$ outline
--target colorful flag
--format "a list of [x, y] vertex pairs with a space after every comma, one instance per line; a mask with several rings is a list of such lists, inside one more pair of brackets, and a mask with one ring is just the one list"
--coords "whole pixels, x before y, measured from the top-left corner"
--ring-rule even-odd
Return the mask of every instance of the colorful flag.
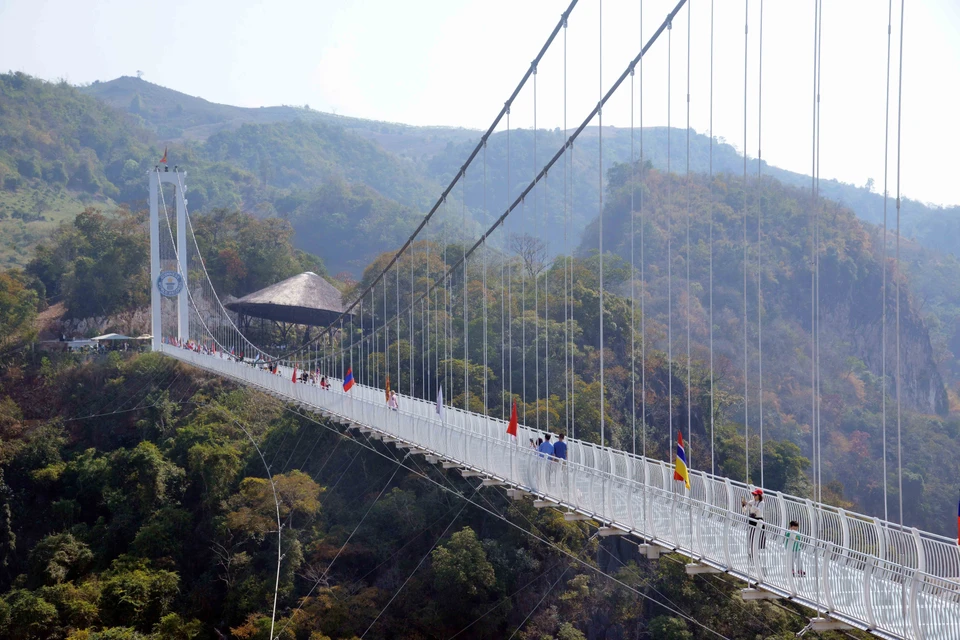
[[165, 147], [164, 153], [160, 161], [161, 164], [166, 164], [167, 162], [167, 148]]
[[293, 369], [293, 372], [291, 381], [294, 383], [298, 382], [297, 381], [297, 369], [296, 364]]
[[686, 462], [686, 458], [682, 436], [682, 434], [678, 429], [678, 435], [676, 459], [674, 475], [674, 480], [679, 481], [683, 481], [686, 487], [689, 491], [690, 487], [689, 474]]
[[346, 392], [352, 388], [354, 384], [354, 380], [352, 372], [352, 368], [348, 368], [346, 375], [343, 382], [343, 391]]
[[443, 417], [443, 405], [442, 384], [438, 389], [436, 404], [436, 408], [435, 411], [442, 421]]
[[510, 420], [507, 428], [506, 433], [516, 438], [518, 434], [518, 418], [516, 401], [515, 397], [513, 400]]
[[390, 377], [388, 373], [385, 379], [385, 400], [389, 403], [391, 390], [390, 381]]

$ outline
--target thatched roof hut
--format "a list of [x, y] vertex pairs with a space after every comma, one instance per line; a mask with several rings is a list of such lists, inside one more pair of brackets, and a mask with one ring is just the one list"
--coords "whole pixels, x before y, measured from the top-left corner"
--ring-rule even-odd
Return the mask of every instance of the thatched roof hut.
[[304, 272], [225, 304], [226, 308], [243, 316], [266, 319], [279, 323], [326, 327], [342, 314], [344, 308], [340, 291], [323, 278], [312, 272]]

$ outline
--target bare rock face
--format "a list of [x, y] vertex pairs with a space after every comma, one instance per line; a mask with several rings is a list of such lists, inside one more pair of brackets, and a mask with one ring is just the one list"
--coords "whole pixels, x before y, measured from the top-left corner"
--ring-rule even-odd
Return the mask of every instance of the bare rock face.
[[[879, 263], [875, 262], [866, 267], [856, 286], [831, 295], [829, 286], [821, 285], [821, 291], [828, 294], [828, 304], [820, 307], [828, 309], [823, 326], [830, 326], [839, 338], [849, 344], [849, 350], [857, 355], [873, 372], [881, 372], [885, 354], [888, 402], [895, 402], [897, 390], [897, 326], [896, 287], [893, 280], [892, 265], [888, 265], [886, 313], [886, 350], [883, 349], [882, 276]], [[944, 415], [948, 414], [948, 401], [946, 388], [935, 359], [929, 331], [916, 309], [909, 288], [905, 282], [900, 283], [900, 360], [901, 400], [904, 406], [922, 413]]]

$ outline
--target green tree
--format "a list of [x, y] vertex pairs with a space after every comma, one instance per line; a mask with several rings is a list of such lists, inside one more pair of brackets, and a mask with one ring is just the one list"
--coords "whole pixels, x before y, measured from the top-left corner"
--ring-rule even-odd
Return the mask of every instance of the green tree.
[[16, 269], [0, 273], [0, 347], [16, 336], [29, 339], [33, 334], [32, 325], [37, 309], [38, 299], [37, 293], [26, 286], [24, 274]]
[[8, 637], [12, 640], [29, 640], [45, 638], [49, 637], [53, 630], [57, 619], [57, 608], [33, 592], [21, 589], [17, 589], [8, 593], [4, 599], [9, 606], [10, 622], [8, 629]]
[[138, 630], [147, 631], [168, 613], [179, 591], [179, 575], [174, 572], [150, 568], [149, 562], [145, 560], [122, 556], [113, 562], [102, 584], [101, 607], [101, 615], [105, 623], [115, 625], [132, 623]]
[[679, 618], [668, 616], [658, 616], [651, 620], [649, 626], [651, 637], [661, 640], [692, 640], [693, 635], [687, 628], [686, 622]]
[[90, 565], [93, 559], [93, 555], [89, 547], [69, 533], [48, 535], [36, 545], [30, 553], [29, 560], [31, 582], [35, 585], [48, 584], [58, 584], [81, 576]]

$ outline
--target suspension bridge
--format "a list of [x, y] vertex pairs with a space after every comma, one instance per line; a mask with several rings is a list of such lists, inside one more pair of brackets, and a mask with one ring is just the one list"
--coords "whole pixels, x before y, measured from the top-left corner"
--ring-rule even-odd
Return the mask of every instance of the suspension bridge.
[[[713, 170], [713, 4], [680, 0], [648, 36], [631, 60], [607, 87], [600, 73], [596, 105], [574, 129], [566, 123], [567, 30], [579, 2], [572, 1], [487, 131], [407, 241], [354, 295], [343, 314], [306, 345], [271, 353], [237, 328], [206, 272], [187, 207], [186, 172], [156, 169], [149, 174], [153, 349], [208, 372], [260, 390], [347, 429], [354, 429], [491, 486], [506, 486], [514, 499], [533, 499], [536, 507], [560, 509], [568, 520], [594, 519], [602, 536], [631, 536], [650, 560], [673, 551], [688, 557], [687, 573], [727, 573], [747, 583], [744, 599], [790, 599], [812, 610], [809, 630], [862, 629], [885, 639], [960, 639], [960, 552], [957, 541], [902, 525], [902, 501], [899, 522], [833, 507], [822, 502], [819, 361], [819, 257], [823, 250], [818, 216], [821, 2], [814, 2], [811, 213], [811, 411], [814, 496], [808, 499], [766, 489], [762, 535], [741, 507], [756, 487], [691, 466], [689, 489], [674, 477], [674, 458], [656, 459], [647, 447], [647, 324], [643, 188], [631, 191], [630, 363], [632, 451], [617, 449], [606, 423], [605, 348], [603, 108], [617, 95], [628, 95], [630, 113], [632, 182], [643, 181], [643, 62], [652, 47], [666, 48], [669, 66], [672, 31], [684, 23], [687, 29], [686, 174], [690, 175], [690, 15], [702, 10], [710, 19], [710, 174]], [[531, 230], [535, 236], [551, 224], [547, 209], [560, 202], [564, 241], [560, 256], [568, 256], [574, 144], [594, 122], [598, 139], [597, 159], [599, 248], [598, 379], [600, 387], [599, 444], [575, 438], [578, 422], [573, 394], [575, 360], [570, 350], [573, 307], [571, 259], [557, 258], [557, 267], [527, 274], [509, 255], [510, 238]], [[529, 184], [509, 185], [502, 210], [487, 198], [487, 148], [492, 135], [505, 132], [509, 167], [510, 114], [524, 90], [532, 91], [534, 145]], [[672, 444], [677, 430], [691, 434], [690, 260], [686, 258], [686, 358], [674, 358], [674, 294], [667, 296], [668, 440]], [[541, 156], [537, 144], [537, 75], [543, 58], [554, 47], [563, 47], [564, 144]], [[710, 462], [714, 471], [713, 257], [712, 210], [692, 216], [688, 202], [686, 215], [674, 222], [687, 226], [682, 256], [689, 257], [691, 224], [705, 224], [711, 228], [708, 282], [700, 283], [710, 296]], [[547, 431], [570, 433], [567, 460], [556, 460], [526, 445]], [[467, 174], [482, 184], [482, 199], [474, 204], [490, 227], [471, 236], [467, 215]], [[746, 194], [743, 205], [743, 359], [747, 370], [748, 236]], [[758, 352], [763, 361], [760, 211], [756, 245]], [[674, 362], [686, 375], [684, 413], [674, 408]], [[744, 145], [746, 149], [749, 6], [747, 2], [744, 54]], [[523, 402], [523, 420], [510, 435], [506, 397]], [[886, 151], [889, 137], [892, 28], [888, 30]], [[305, 370], [328, 378], [330, 388], [298, 381], [296, 373]], [[763, 365], [758, 367], [760, 453], [763, 449]], [[782, 544], [791, 520], [800, 523], [800, 545]], [[550, 422], [551, 392], [564, 400], [562, 417]], [[899, 333], [899, 226], [894, 270]], [[384, 402], [392, 373], [399, 406]], [[897, 359], [897, 440], [899, 448], [899, 341]], [[667, 281], [672, 288], [672, 247], [668, 243]], [[526, 414], [531, 386], [534, 390], [533, 424]], [[897, 208], [899, 213], [899, 134], [897, 130]], [[670, 68], [665, 93], [656, 97], [670, 105]], [[759, 59], [762, 83], [762, 0]], [[748, 188], [747, 158], [743, 159], [743, 184]], [[558, 333], [543, 327], [557, 317]], [[674, 170], [667, 141], [667, 172]], [[751, 428], [745, 402], [744, 429]], [[883, 462], [886, 504], [886, 451]], [[745, 451], [749, 480], [750, 448]]]

